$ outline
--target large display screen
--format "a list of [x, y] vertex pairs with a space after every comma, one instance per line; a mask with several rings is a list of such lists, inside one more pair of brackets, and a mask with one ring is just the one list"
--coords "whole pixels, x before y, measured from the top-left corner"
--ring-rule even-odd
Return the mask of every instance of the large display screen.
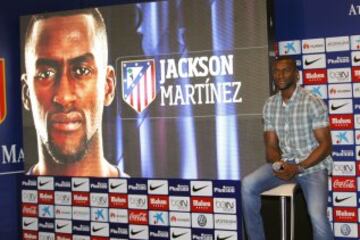
[[21, 17], [22, 63], [22, 84], [25, 168], [28, 174], [41, 175], [89, 176], [111, 177], [118, 176], [238, 179], [265, 161], [262, 139], [262, 107], [269, 94], [266, 2], [232, 1], [181, 0], [144, 3], [41, 14]]

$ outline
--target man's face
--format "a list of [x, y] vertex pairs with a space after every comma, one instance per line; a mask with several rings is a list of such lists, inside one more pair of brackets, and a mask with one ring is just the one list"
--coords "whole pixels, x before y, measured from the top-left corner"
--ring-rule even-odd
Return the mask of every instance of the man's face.
[[295, 86], [298, 78], [298, 73], [296, 68], [292, 65], [290, 60], [280, 60], [276, 62], [275, 61], [273, 68], [273, 76], [275, 83], [276, 87], [280, 90], [285, 90], [293, 86]]
[[106, 63], [101, 52], [101, 45], [96, 37], [93, 17], [85, 15], [72, 15], [74, 16], [54, 17], [37, 21], [34, 26], [31, 43], [26, 46], [32, 50], [26, 52], [25, 56], [27, 75], [27, 83], [29, 90], [30, 101], [36, 129], [41, 142], [57, 162], [65, 163], [79, 160], [86, 152], [87, 145], [92, 138], [100, 130], [105, 96], [107, 89], [106, 70]]

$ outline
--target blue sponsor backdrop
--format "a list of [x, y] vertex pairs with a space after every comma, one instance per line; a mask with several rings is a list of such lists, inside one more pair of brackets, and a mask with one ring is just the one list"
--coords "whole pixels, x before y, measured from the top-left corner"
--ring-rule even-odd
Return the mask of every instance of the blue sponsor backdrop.
[[51, 1], [42, 0], [34, 1], [23, 1], [15, 0], [7, 3], [0, 8], [0, 58], [5, 59], [6, 96], [7, 114], [5, 119], [0, 125], [0, 192], [4, 193], [1, 198], [0, 205], [0, 239], [20, 239], [20, 216], [18, 203], [20, 202], [19, 182], [19, 178], [22, 174], [23, 167], [22, 144], [21, 98], [20, 93], [20, 57], [19, 16], [26, 15], [34, 13], [97, 6], [126, 3], [140, 2], [142, 1], [120, 0], [109, 0], [105, 1], [97, 0]]
[[[359, 43], [360, 27], [360, 0], [319, 0], [315, 1], [307, 0], [298, 1], [274, 0], [274, 20], [273, 37], [275, 41], [275, 53], [279, 55], [293, 55], [303, 63], [298, 65], [302, 71], [303, 83], [305, 87], [316, 93], [317, 89], [328, 104], [330, 115], [335, 121], [331, 123], [333, 148], [332, 156], [334, 160], [333, 178], [330, 182], [328, 217], [333, 223], [334, 234], [336, 239], [360, 239], [358, 218], [360, 205], [358, 200], [359, 190], [359, 172], [360, 167], [358, 154], [359, 148], [358, 132], [353, 128], [358, 128], [357, 117], [352, 114], [360, 114], [360, 100], [358, 91], [359, 73], [359, 66], [358, 59], [360, 47]], [[328, 96], [320, 93], [321, 88], [328, 89]], [[350, 118], [342, 114], [350, 114]], [[313, 88], [310, 84], [317, 84]], [[336, 201], [339, 197], [343, 201]], [[355, 127], [351, 124], [355, 121]]]

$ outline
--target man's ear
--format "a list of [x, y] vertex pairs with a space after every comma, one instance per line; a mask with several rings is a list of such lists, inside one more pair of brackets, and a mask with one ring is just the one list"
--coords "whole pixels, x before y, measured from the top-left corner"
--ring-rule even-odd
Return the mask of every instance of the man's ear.
[[113, 67], [109, 65], [110, 66], [107, 66], [106, 78], [105, 87], [105, 97], [104, 104], [105, 106], [109, 106], [112, 102], [114, 98], [116, 89], [116, 78], [115, 71]]
[[29, 93], [29, 89], [27, 80], [27, 76], [25, 73], [21, 75], [21, 93], [23, 105], [26, 110], [30, 111], [31, 107], [31, 105]]

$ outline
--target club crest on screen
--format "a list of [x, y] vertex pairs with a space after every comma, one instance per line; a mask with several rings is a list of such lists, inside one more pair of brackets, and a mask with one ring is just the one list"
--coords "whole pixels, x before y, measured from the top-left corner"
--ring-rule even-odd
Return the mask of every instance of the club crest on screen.
[[156, 80], [155, 63], [154, 59], [143, 59], [145, 60], [125, 61], [121, 62], [122, 77], [121, 81], [122, 85], [122, 94], [123, 100], [137, 112], [140, 113], [144, 110], [155, 100], [156, 96]]
[[6, 104], [6, 84], [5, 79], [6, 81], [5, 74], [5, 59], [0, 58], [0, 124], [4, 121], [7, 113]]

